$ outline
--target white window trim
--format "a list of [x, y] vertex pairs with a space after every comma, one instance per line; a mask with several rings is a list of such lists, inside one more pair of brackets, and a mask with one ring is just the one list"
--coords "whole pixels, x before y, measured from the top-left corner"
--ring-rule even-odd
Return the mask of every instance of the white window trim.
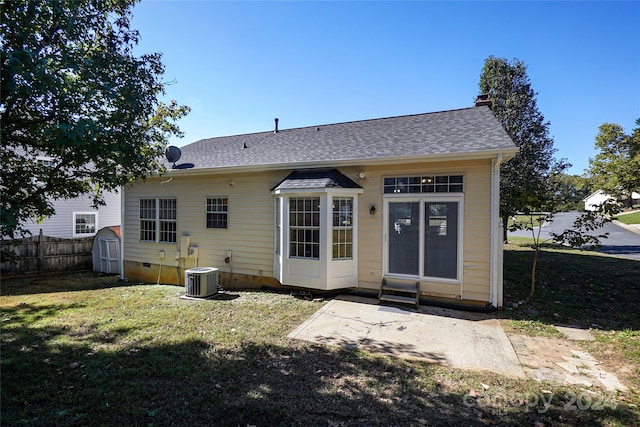
[[[79, 237], [83, 237], [96, 236], [98, 229], [99, 231], [98, 212], [96, 211], [74, 211], [72, 215], [72, 234], [74, 238]], [[76, 233], [76, 219], [77, 215], [93, 215], [95, 219], [94, 222], [95, 227], [93, 233]]]
[[[354, 210], [356, 199], [354, 196], [343, 196], [333, 195], [330, 200], [332, 206], [330, 207], [329, 212], [331, 216], [330, 224], [331, 232], [331, 239], [329, 243], [331, 247], [332, 259], [333, 261], [348, 260], [353, 260], [354, 256], [353, 250], [354, 246], [354, 231], [356, 228], [355, 224], [357, 219], [354, 215]], [[349, 225], [337, 225], [333, 224], [333, 220], [335, 201], [337, 199], [351, 200], [351, 212], [350, 210], [351, 222]], [[351, 239], [349, 242], [351, 249], [351, 256], [334, 257], [333, 253], [336, 243], [333, 239], [333, 235], [335, 231], [343, 232], [347, 233], [349, 231], [351, 235]], [[338, 247], [341, 247], [342, 243], [338, 242]], [[339, 248], [337, 252], [341, 252]], [[343, 245], [346, 249], [346, 244]]]
[[[318, 215], [318, 225], [292, 225], [290, 220], [288, 221], [287, 230], [287, 240], [288, 246], [286, 251], [288, 258], [296, 259], [315, 260], [320, 260], [322, 257], [323, 237], [327, 234], [326, 225], [323, 228], [322, 216], [323, 206], [327, 201], [319, 195], [308, 194], [303, 196], [292, 196], [288, 197], [287, 205], [287, 209], [289, 216], [291, 213], [291, 199], [309, 199], [313, 200], [318, 199], [318, 203], [317, 210], [305, 211], [307, 210], [295, 211], [304, 215], [310, 213], [312, 216], [316, 211]], [[311, 241], [309, 244], [305, 241], [299, 242], [306, 246], [308, 244], [313, 246], [317, 245], [318, 256], [292, 255], [291, 250], [291, 242], [292, 244], [291, 233], [293, 230], [300, 231], [318, 231], [318, 242]]]
[[[177, 198], [165, 197], [139, 197], [138, 200], [138, 215], [137, 219], [138, 227], [138, 241], [144, 243], [149, 243], [172, 244], [174, 245], [178, 243], [179, 239], [177, 228]], [[139, 215], [139, 206], [141, 200], [155, 200], [155, 212], [154, 219], [156, 227], [154, 240], [144, 240], [140, 238], [140, 225], [141, 219]], [[160, 200], [176, 200], [176, 219], [174, 220], [160, 219]], [[176, 222], [176, 242], [164, 241], [160, 240], [161, 233], [162, 235], [160, 224], [162, 221], [169, 222]], [[149, 218], [144, 220], [150, 220]]]
[[[277, 279], [286, 284], [317, 289], [334, 289], [358, 286], [357, 264], [358, 260], [358, 195], [365, 191], [361, 188], [322, 188], [318, 189], [288, 189], [272, 191], [272, 195], [276, 196], [276, 206], [274, 206], [274, 222], [277, 216], [276, 211], [281, 208], [280, 227], [274, 226], [274, 246], [279, 245], [282, 251], [274, 250], [274, 271]], [[320, 196], [320, 258], [291, 258], [289, 252], [289, 199], [296, 197], [316, 197]], [[330, 208], [332, 197], [353, 197], [353, 215], [354, 219], [353, 236], [353, 257], [346, 259], [332, 259], [331, 239], [333, 230], [331, 219], [333, 214]], [[318, 268], [319, 276], [305, 276], [303, 281], [296, 283], [289, 283], [290, 280], [295, 280], [288, 269], [293, 263], [307, 264], [312, 269]], [[347, 268], [350, 264], [355, 265], [353, 274], [336, 279], [335, 277], [330, 280], [336, 268]], [[350, 284], [345, 285], [345, 281]]]
[[[229, 211], [230, 205], [230, 200], [229, 196], [215, 195], [211, 196], [205, 196], [205, 230], [229, 230], [230, 210]], [[226, 227], [208, 227], [208, 222], [207, 215], [210, 213], [214, 214], [217, 213], [224, 213], [226, 216]], [[208, 212], [208, 199], [226, 199], [227, 203], [227, 212]]]
[[[393, 277], [404, 279], [418, 280], [422, 282], [427, 282], [456, 285], [461, 287], [460, 292], [462, 292], [464, 262], [463, 258], [464, 250], [463, 246], [464, 236], [464, 193], [412, 193], [388, 194], [383, 195], [384, 209], [383, 215], [385, 219], [382, 223], [384, 240], [383, 251], [383, 273], [385, 277]], [[424, 236], [425, 232], [424, 215], [424, 202], [458, 202], [458, 210], [457, 278], [455, 279], [427, 276], [423, 276], [424, 268]], [[407, 275], [389, 272], [388, 257], [388, 232], [389, 202], [418, 202], [420, 207], [420, 234], [419, 246], [421, 249], [419, 260], [418, 275]]]

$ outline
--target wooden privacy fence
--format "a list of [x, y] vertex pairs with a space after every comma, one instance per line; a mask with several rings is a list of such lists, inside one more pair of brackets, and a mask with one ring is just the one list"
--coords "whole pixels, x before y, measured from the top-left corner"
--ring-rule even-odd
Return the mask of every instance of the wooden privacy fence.
[[18, 274], [92, 268], [92, 252], [93, 237], [74, 238], [72, 239], [44, 236], [41, 231], [39, 235], [24, 238], [17, 242], [13, 241], [1, 241], [2, 249], [12, 251], [20, 257], [16, 264], [10, 261], [0, 263], [1, 274]]

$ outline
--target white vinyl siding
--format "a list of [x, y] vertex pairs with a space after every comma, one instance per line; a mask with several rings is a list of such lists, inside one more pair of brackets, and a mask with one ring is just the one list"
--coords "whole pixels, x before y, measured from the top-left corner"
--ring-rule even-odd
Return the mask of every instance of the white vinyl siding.
[[[165, 260], [174, 260], [179, 247], [176, 243], [173, 247], [163, 244], [160, 248], [156, 242], [143, 242], [138, 239], [139, 233], [138, 203], [140, 198], [164, 198], [177, 196], [176, 200], [177, 206], [176, 231], [178, 243], [183, 235], [190, 235], [191, 245], [199, 247], [197, 262], [198, 266], [209, 266], [219, 268], [221, 272], [230, 272], [232, 267], [234, 273], [269, 277], [273, 277], [274, 235], [274, 220], [273, 197], [270, 190], [284, 177], [282, 171], [262, 174], [241, 174], [174, 178], [169, 184], [161, 184], [162, 179], [148, 178], [146, 182], [137, 184], [127, 188], [124, 201], [125, 209], [123, 240], [124, 260], [142, 263], [159, 264], [158, 250], [165, 251]], [[207, 228], [207, 210], [205, 206], [207, 198], [216, 197], [215, 193], [224, 194], [233, 210], [227, 229]], [[195, 266], [196, 259], [185, 258], [183, 268], [190, 268]], [[233, 252], [232, 265], [225, 263], [228, 249]], [[234, 182], [233, 187], [229, 183], [232, 178]]]
[[[123, 242], [125, 260], [141, 263], [159, 264], [158, 249], [165, 250], [165, 260], [174, 260], [180, 245], [160, 246], [154, 242], [142, 242], [138, 240], [139, 198], [164, 198], [177, 196], [178, 214], [176, 224], [176, 236], [190, 235], [192, 245], [199, 247], [198, 266], [218, 267], [220, 271], [275, 278], [274, 261], [277, 236], [288, 236], [288, 228], [276, 232], [276, 212], [272, 190], [290, 171], [261, 172], [218, 174], [189, 177], [176, 176], [171, 182], [163, 185], [161, 178], [148, 178], [146, 182], [134, 185], [126, 190]], [[464, 204], [461, 209], [462, 273], [458, 279], [462, 284], [457, 286], [432, 278], [420, 282], [422, 295], [489, 302], [491, 249], [491, 160], [455, 161], [391, 165], [339, 167], [340, 172], [353, 179], [364, 188], [364, 192], [358, 195], [358, 205], [362, 207], [355, 212], [354, 223], [358, 231], [354, 238], [354, 254], [357, 258], [358, 287], [378, 292], [383, 276], [384, 177], [441, 176], [464, 176]], [[228, 229], [206, 228], [206, 211], [202, 203], [213, 194], [224, 194], [233, 210], [233, 221], [229, 221]], [[183, 269], [195, 266], [196, 260], [186, 259], [180, 262]], [[233, 266], [224, 262], [228, 250], [233, 250]], [[363, 179], [356, 178], [363, 169], [366, 175]], [[376, 205], [376, 212], [370, 215], [370, 207]], [[289, 215], [284, 208], [280, 214]]]
[[53, 237], [64, 238], [82, 237], [82, 235], [74, 235], [75, 229], [74, 213], [93, 213], [97, 215], [96, 233], [101, 228], [108, 226], [114, 226], [121, 225], [121, 193], [115, 192], [107, 192], [103, 193], [105, 205], [97, 208], [92, 207], [91, 197], [87, 196], [82, 196], [72, 199], [56, 200], [52, 202], [56, 213], [51, 217], [46, 218], [41, 221], [33, 220], [25, 222], [25, 227], [34, 235], [38, 235], [41, 228], [44, 235]]

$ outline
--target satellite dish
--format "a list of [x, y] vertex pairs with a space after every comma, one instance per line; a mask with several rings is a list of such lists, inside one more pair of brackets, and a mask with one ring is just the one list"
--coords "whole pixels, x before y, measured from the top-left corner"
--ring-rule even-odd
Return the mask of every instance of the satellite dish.
[[181, 149], [175, 146], [169, 146], [165, 151], [166, 160], [174, 164], [171, 166], [174, 168], [176, 167], [175, 163], [179, 160], [181, 156]]

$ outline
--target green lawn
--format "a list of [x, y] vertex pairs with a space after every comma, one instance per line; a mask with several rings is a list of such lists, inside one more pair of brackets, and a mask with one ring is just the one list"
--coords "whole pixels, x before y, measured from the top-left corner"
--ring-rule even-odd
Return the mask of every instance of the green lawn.
[[640, 210], [633, 213], [625, 214], [617, 216], [616, 219], [617, 220], [623, 223], [628, 224], [640, 224]]
[[[128, 284], [87, 272], [66, 275], [2, 281], [1, 388], [2, 426], [173, 425], [269, 426], [436, 425], [588, 425], [611, 426], [640, 425], [639, 371], [632, 371], [624, 378], [633, 391], [612, 395], [595, 391], [608, 399], [603, 410], [567, 410], [571, 397], [586, 392], [577, 386], [559, 386], [471, 371], [449, 369], [429, 363], [372, 355], [356, 350], [327, 347], [286, 339], [286, 335], [324, 304], [283, 294], [253, 291], [230, 292], [226, 297], [208, 301], [180, 300], [183, 289], [173, 286]], [[524, 333], [545, 334], [551, 323], [559, 320], [586, 325], [599, 322], [598, 340], [588, 349], [596, 354], [630, 359], [632, 366], [640, 366], [637, 308], [639, 291], [637, 281], [638, 263], [578, 252], [549, 250], [540, 256], [543, 281], [533, 303], [503, 312]], [[508, 246], [505, 255], [505, 283], [508, 304], [526, 294], [526, 270], [531, 255], [524, 243]], [[599, 271], [598, 279], [587, 279], [586, 268]], [[550, 407], [543, 407], [541, 396], [552, 396]]]
[[537, 215], [518, 215], [510, 217], [508, 222], [507, 227], [510, 227], [514, 225], [514, 223], [518, 223], [526, 225], [532, 227], [536, 227], [540, 226], [542, 222], [544, 222], [545, 214], [539, 214]]

